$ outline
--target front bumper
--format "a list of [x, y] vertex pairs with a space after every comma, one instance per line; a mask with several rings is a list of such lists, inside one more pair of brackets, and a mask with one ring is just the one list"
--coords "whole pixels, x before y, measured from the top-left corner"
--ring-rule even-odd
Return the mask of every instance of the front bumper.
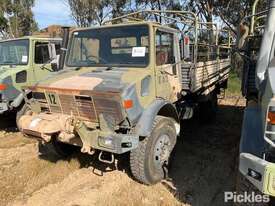
[[247, 153], [241, 153], [240, 156], [239, 170], [251, 183], [263, 193], [271, 196], [275, 196], [275, 163], [272, 163], [262, 159], [254, 155]]
[[0, 114], [2, 114], [7, 111], [9, 110], [9, 108], [8, 104], [4, 102], [0, 102]]
[[52, 114], [39, 114], [37, 115], [25, 115], [21, 117], [19, 121], [19, 125], [23, 133], [29, 136], [40, 139], [44, 141], [49, 142], [54, 138], [61, 142], [75, 145], [80, 146], [83, 153], [87, 153], [91, 154], [94, 149], [113, 153], [120, 154], [130, 151], [138, 147], [139, 141], [139, 136], [132, 134], [123, 134], [110, 131], [105, 128], [100, 128], [100, 125], [94, 128], [88, 127], [86, 123], [78, 120], [71, 116], [66, 115]]

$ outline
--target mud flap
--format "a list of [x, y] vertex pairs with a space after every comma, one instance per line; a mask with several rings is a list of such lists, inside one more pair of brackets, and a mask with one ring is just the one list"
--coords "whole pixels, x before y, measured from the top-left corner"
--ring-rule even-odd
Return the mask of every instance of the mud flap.
[[240, 153], [248, 153], [261, 157], [263, 153], [265, 143], [263, 135], [263, 129], [262, 123], [261, 110], [260, 106], [256, 105], [252, 106], [248, 106], [245, 110], [244, 112], [244, 116], [242, 128], [242, 132], [240, 144]]
[[271, 163], [264, 160], [254, 155], [246, 153], [241, 153], [240, 156], [240, 162], [239, 169], [240, 171], [245, 177], [248, 180], [258, 189], [263, 193], [268, 195], [275, 196], [275, 163]]

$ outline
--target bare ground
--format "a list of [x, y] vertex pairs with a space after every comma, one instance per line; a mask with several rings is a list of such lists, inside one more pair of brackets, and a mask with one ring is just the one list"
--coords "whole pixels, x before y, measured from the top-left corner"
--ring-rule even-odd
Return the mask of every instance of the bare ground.
[[234, 190], [238, 144], [240, 136], [244, 100], [236, 96], [232, 96], [220, 101], [219, 110], [216, 120], [207, 124], [201, 124], [197, 119], [183, 123], [182, 133], [177, 145], [171, 171], [168, 180], [153, 186], [144, 186], [134, 181], [129, 170], [127, 155], [118, 157], [115, 165], [108, 165], [98, 162], [96, 158], [81, 154], [75, 154], [70, 159], [62, 160], [57, 157], [48, 150], [39, 155], [37, 142], [24, 137], [14, 128], [12, 119], [0, 117], [0, 205], [16, 205], [20, 206], [27, 205], [41, 206], [54, 205], [62, 206], [121, 205], [168, 205], [219, 206], [224, 205], [223, 192]]

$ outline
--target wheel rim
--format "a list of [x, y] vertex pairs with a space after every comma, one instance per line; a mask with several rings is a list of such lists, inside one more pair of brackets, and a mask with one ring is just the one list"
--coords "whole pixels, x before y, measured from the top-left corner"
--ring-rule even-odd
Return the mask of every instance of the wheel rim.
[[168, 135], [166, 134], [162, 134], [158, 139], [155, 145], [154, 152], [154, 163], [157, 168], [163, 168], [161, 167], [165, 164], [168, 164], [169, 157], [171, 152], [171, 141]]

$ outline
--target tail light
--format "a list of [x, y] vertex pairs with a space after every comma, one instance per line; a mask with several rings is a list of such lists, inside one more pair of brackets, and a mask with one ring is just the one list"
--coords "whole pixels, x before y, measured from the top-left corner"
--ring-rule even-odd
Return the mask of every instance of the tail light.
[[269, 110], [268, 113], [267, 118], [267, 122], [272, 125], [275, 125], [275, 111]]
[[275, 143], [275, 106], [269, 106], [267, 113], [266, 119], [265, 136], [266, 140], [271, 144], [274, 145]]

